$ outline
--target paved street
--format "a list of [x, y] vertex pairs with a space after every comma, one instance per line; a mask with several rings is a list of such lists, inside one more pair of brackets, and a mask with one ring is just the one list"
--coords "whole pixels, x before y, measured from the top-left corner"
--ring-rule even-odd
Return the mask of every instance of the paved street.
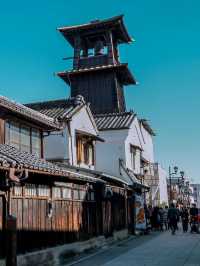
[[88, 255], [85, 259], [81, 258], [78, 262], [70, 265], [83, 266], [88, 266], [92, 265], [99, 266], [143, 266], [145, 265], [156, 266], [200, 266], [200, 235], [192, 234], [189, 233], [185, 234], [179, 232], [174, 236], [171, 235], [170, 232], [166, 232], [159, 234], [153, 234], [149, 236], [138, 237], [129, 241], [125, 241], [117, 245], [99, 251], [95, 254]]

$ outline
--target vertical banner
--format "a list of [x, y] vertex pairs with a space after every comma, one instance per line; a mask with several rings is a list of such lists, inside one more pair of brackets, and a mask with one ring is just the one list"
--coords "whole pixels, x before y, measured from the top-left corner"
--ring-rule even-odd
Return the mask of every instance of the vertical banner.
[[143, 199], [142, 195], [135, 195], [135, 206], [136, 222], [136, 230], [145, 230], [146, 228], [145, 209], [144, 211], [144, 197]]

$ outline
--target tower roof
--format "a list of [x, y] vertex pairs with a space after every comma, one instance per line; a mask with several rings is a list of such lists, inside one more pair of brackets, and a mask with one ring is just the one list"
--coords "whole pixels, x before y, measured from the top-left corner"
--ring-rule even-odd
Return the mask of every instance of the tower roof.
[[57, 75], [63, 79], [69, 86], [70, 84], [70, 78], [75, 75], [79, 75], [85, 73], [97, 71], [115, 71], [118, 75], [119, 80], [123, 85], [127, 85], [136, 84], [136, 81], [134, 77], [129, 70], [127, 64], [119, 64], [115, 65], [111, 65], [99, 66], [87, 68], [79, 69], [75, 70], [71, 70], [62, 72], [58, 72]]
[[118, 43], [129, 43], [133, 40], [128, 33], [123, 21], [123, 15], [119, 15], [108, 19], [100, 20], [95, 20], [85, 24], [70, 26], [59, 27], [57, 30], [60, 31], [67, 41], [74, 47], [74, 38], [77, 33], [84, 36], [88, 34], [94, 34], [94, 29], [96, 34], [99, 30], [99, 32], [107, 32], [105, 31], [110, 30], [113, 32], [113, 36]]

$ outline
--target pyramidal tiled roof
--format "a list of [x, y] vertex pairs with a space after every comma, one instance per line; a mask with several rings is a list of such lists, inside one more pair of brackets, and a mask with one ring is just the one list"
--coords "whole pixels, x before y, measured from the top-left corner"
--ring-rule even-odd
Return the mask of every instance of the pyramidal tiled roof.
[[133, 121], [136, 115], [136, 114], [131, 111], [129, 112], [113, 113], [103, 114], [99, 114], [95, 115], [95, 121], [97, 125], [98, 130], [109, 130], [124, 129], [128, 129]]

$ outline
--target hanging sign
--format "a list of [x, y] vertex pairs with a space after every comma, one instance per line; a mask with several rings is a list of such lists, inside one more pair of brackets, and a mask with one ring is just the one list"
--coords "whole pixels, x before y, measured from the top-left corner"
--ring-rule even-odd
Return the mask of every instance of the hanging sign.
[[144, 197], [143, 199], [142, 195], [135, 195], [135, 205], [136, 221], [136, 230], [145, 230], [146, 228], [146, 222], [144, 206]]

